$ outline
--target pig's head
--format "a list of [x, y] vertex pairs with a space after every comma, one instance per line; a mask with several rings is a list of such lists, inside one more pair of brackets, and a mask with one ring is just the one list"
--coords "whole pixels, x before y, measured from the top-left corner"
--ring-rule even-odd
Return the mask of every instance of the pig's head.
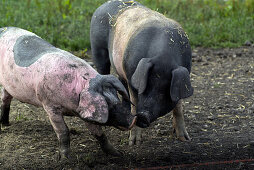
[[193, 93], [193, 89], [191, 85], [190, 80], [189, 71], [185, 67], [174, 65], [168, 65], [165, 61], [158, 63], [158, 60], [153, 62], [153, 59], [148, 58], [144, 58], [140, 60], [140, 61], [134, 73], [131, 78], [131, 84], [138, 93], [138, 97], [137, 112], [137, 126], [144, 128], [149, 126], [151, 122], [155, 121], [157, 118], [162, 116], [171, 111], [176, 105], [179, 100], [191, 96]]
[[108, 126], [113, 126], [121, 130], [128, 130], [132, 128], [136, 122], [136, 116], [133, 116], [128, 109], [124, 108], [121, 101], [119, 100], [117, 92], [122, 95], [123, 98], [129, 99], [128, 94], [126, 90], [120, 81], [115, 77], [111, 75], [100, 75], [90, 80], [89, 89], [85, 89], [81, 92], [80, 97], [79, 106], [77, 111], [82, 119], [93, 122], [97, 124]]

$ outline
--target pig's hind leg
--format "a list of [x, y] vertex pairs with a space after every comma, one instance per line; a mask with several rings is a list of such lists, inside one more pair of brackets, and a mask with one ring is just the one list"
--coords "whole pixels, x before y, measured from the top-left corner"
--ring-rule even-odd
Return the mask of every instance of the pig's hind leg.
[[106, 136], [103, 132], [101, 126], [97, 125], [87, 122], [86, 121], [86, 125], [91, 134], [97, 139], [104, 153], [109, 154], [115, 156], [120, 156], [122, 155], [121, 152], [118, 151], [111, 145]]
[[13, 97], [3, 88], [2, 89], [2, 94], [1, 99], [2, 103], [1, 108], [0, 123], [5, 126], [8, 126], [9, 124], [9, 117], [10, 107], [11, 101]]
[[111, 64], [110, 63], [109, 54], [107, 49], [103, 48], [96, 47], [96, 45], [93, 45], [92, 48], [93, 61], [95, 65], [97, 70], [100, 74], [105, 75], [110, 74], [110, 68]]
[[95, 64], [97, 70], [100, 74], [105, 75], [110, 74], [110, 61], [108, 47], [108, 41], [109, 37], [108, 32], [109, 27], [107, 19], [109, 17], [105, 17], [101, 12], [98, 11], [94, 13], [94, 15], [91, 21], [90, 38], [92, 55], [94, 64]]

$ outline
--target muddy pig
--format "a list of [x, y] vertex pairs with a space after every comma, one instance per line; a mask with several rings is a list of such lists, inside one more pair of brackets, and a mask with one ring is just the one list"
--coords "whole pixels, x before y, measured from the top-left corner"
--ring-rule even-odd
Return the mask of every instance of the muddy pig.
[[118, 97], [117, 92], [127, 99], [129, 98], [127, 91], [119, 80], [115, 77], [111, 75], [101, 75], [86, 62], [70, 53], [57, 48], [42, 39], [33, 33], [19, 28], [12, 27], [0, 28], [0, 85], [2, 85], [2, 99], [0, 123], [3, 125], [9, 125], [9, 118], [10, 104], [13, 97], [22, 102], [28, 103], [37, 106], [43, 107], [47, 113], [51, 123], [59, 141], [60, 150], [59, 154], [60, 158], [68, 158], [70, 150], [70, 142], [69, 131], [64, 121], [63, 116], [75, 116], [79, 117], [86, 122], [86, 126], [99, 142], [104, 152], [115, 155], [120, 154], [108, 141], [101, 128], [102, 125], [107, 125], [114, 126], [122, 130], [127, 130], [133, 127], [137, 118], [128, 112], [125, 112]]
[[[113, 0], [105, 3], [98, 8], [92, 16], [90, 34], [92, 53], [95, 64], [99, 73], [105, 75], [110, 73], [110, 65], [114, 68], [120, 79], [129, 91], [131, 100], [134, 104], [132, 107], [132, 113], [137, 114], [137, 126], [143, 128], [147, 127], [158, 118], [173, 110], [173, 129], [177, 136], [181, 140], [189, 140], [190, 138], [186, 130], [185, 125], [182, 108], [182, 99], [189, 97], [193, 94], [193, 89], [190, 82], [191, 62], [191, 48], [186, 34], [179, 23], [157, 12], [147, 8], [135, 1], [117, 0]], [[141, 128], [136, 128], [131, 131], [129, 143], [131, 145], [140, 143], [141, 139]]]

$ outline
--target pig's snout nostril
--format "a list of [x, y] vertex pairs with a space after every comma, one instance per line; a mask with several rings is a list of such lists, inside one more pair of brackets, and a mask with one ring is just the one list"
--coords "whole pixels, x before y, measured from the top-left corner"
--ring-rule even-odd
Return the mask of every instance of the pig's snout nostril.
[[142, 114], [137, 114], [137, 118], [138, 117], [136, 125], [142, 128], [144, 128], [149, 127], [150, 123], [150, 119], [148, 115], [146, 114], [144, 114], [140, 113]]

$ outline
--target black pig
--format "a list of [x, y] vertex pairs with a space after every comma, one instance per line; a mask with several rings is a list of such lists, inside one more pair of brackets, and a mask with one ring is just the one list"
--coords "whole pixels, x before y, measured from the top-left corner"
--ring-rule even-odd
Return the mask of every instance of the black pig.
[[[138, 127], [145, 128], [158, 118], [173, 110], [173, 127], [178, 137], [182, 140], [190, 140], [189, 136], [186, 130], [182, 110], [181, 99], [189, 97], [193, 94], [193, 89], [190, 82], [191, 60], [191, 48], [186, 34], [181, 27], [176, 21], [172, 20], [157, 12], [149, 9], [134, 1], [118, 0], [113, 1], [109, 1], [100, 6], [94, 13], [91, 22], [90, 38], [93, 57], [97, 69], [100, 74], [109, 74], [111, 65], [118, 74], [121, 81], [127, 84], [129, 91], [131, 101], [137, 106], [132, 108], [132, 113], [136, 113], [138, 118], [137, 123]], [[134, 131], [131, 134], [129, 144], [140, 143], [141, 137], [140, 129], [137, 129], [136, 135]]]

